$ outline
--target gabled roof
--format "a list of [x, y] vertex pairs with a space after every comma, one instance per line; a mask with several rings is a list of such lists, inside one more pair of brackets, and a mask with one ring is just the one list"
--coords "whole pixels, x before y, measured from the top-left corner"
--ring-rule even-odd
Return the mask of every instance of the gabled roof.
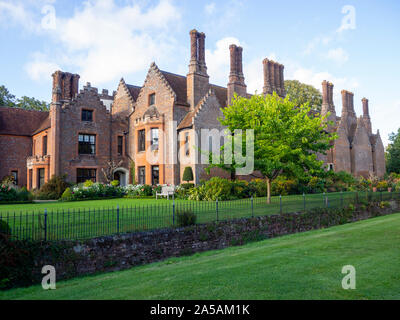
[[164, 71], [160, 70], [160, 71], [165, 78], [172, 89], [175, 92], [176, 96], [176, 102], [177, 104], [188, 105], [187, 102], [187, 81], [185, 76], [179, 75]]
[[128, 90], [134, 101], [136, 101], [138, 97], [139, 93], [141, 89], [141, 87], [133, 85], [127, 84], [126, 83], [126, 88], [127, 86]]
[[26, 109], [10, 107], [0, 107], [0, 134], [16, 135], [21, 136], [32, 136], [35, 132], [39, 132], [38, 129], [43, 128], [43, 130], [49, 127], [49, 112], [47, 111], [26, 110]]
[[204, 103], [204, 99], [210, 95], [210, 94], [214, 94], [216, 97], [222, 108], [225, 108], [227, 104], [227, 89], [219, 86], [213, 85], [211, 83], [209, 92], [207, 93], [203, 99], [201, 99], [194, 109], [186, 114], [182, 121], [178, 124], [177, 130], [191, 127], [193, 123], [193, 120], [199, 110], [203, 104]]

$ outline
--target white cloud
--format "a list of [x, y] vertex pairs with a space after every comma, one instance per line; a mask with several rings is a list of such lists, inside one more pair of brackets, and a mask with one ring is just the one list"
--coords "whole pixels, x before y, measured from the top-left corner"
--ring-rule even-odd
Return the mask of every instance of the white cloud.
[[64, 18], [57, 17], [56, 29], [47, 31], [50, 35], [53, 42], [54, 49], [37, 53], [32, 60], [26, 66], [26, 71], [33, 80], [38, 80], [45, 71], [40, 72], [40, 67], [47, 71], [48, 68], [61, 64], [63, 70], [80, 73], [82, 82], [90, 81], [101, 84], [117, 80], [121, 77], [139, 71], [143, 71], [147, 69], [152, 61], [161, 62], [169, 59], [170, 53], [176, 46], [176, 42], [170, 32], [171, 28], [179, 24], [181, 16], [177, 7], [169, 0], [160, 0], [156, 5], [143, 7], [139, 4], [134, 4], [123, 6], [117, 6], [114, 0], [103, 0], [99, 1], [89, 0], [84, 3], [82, 7], [76, 9], [72, 17]]
[[335, 62], [338, 64], [342, 64], [348, 61], [349, 57], [348, 53], [342, 48], [338, 48], [334, 49], [331, 49], [327, 52], [325, 56], [326, 58]]
[[48, 61], [46, 56], [39, 52], [33, 53], [33, 60], [25, 65], [25, 69], [28, 74], [30, 78], [36, 81], [47, 81], [50, 79], [50, 75], [55, 71], [60, 69], [59, 65], [55, 63]]
[[17, 24], [23, 26], [25, 30], [35, 31], [39, 28], [39, 24], [35, 23], [33, 15], [28, 11], [22, 3], [17, 3], [6, 1], [0, 1], [0, 23], [4, 26], [8, 26]]
[[229, 71], [230, 65], [230, 59], [229, 46], [232, 44], [240, 45], [239, 39], [232, 37], [226, 37], [217, 41], [214, 50], [210, 50], [208, 49], [205, 51], [207, 67], [211, 82], [224, 85], [228, 82]]
[[206, 4], [206, 5], [204, 9], [207, 14], [210, 15], [214, 14], [216, 10], [216, 4], [213, 2], [211, 3]]

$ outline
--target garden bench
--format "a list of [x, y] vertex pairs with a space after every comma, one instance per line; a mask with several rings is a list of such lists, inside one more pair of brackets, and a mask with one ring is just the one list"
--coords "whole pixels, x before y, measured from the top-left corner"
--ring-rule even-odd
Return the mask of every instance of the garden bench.
[[161, 192], [156, 192], [156, 199], [158, 199], [158, 196], [166, 196], [169, 201], [169, 196], [172, 195], [173, 197], [175, 190], [176, 189], [172, 186], [164, 186], [161, 188]]

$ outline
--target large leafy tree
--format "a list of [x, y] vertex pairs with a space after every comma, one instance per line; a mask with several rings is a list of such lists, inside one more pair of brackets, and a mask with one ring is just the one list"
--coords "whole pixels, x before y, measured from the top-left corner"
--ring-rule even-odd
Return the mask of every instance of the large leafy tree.
[[26, 109], [33, 110], [46, 111], [49, 109], [49, 105], [46, 101], [41, 101], [32, 97], [23, 96], [20, 98], [16, 99], [16, 97], [9, 92], [7, 88], [3, 85], [1, 86], [0, 87], [0, 106], [13, 107], [21, 108]]
[[301, 105], [309, 102], [311, 109], [320, 111], [322, 104], [322, 95], [320, 91], [311, 85], [309, 85], [302, 83], [297, 80], [287, 80], [284, 82], [286, 93], [289, 97], [290, 101], [294, 101], [297, 105]]
[[390, 142], [387, 148], [386, 155], [386, 160], [387, 172], [390, 173], [394, 172], [395, 173], [400, 174], [400, 128], [397, 133], [394, 133], [390, 134], [389, 138]]
[[0, 88], [0, 106], [4, 106], [11, 107], [15, 106], [15, 96], [10, 93], [7, 88], [3, 85], [1, 85]]
[[266, 177], [268, 189], [267, 202], [271, 202], [271, 182], [283, 173], [301, 178], [308, 175], [319, 175], [324, 171], [323, 162], [317, 160], [317, 153], [324, 153], [331, 148], [330, 142], [336, 138], [336, 134], [325, 131], [327, 126], [326, 117], [314, 116], [308, 103], [299, 105], [288, 98], [283, 99], [275, 94], [271, 95], [254, 95], [249, 99], [236, 96], [229, 107], [222, 109], [224, 117], [219, 121], [232, 132], [236, 129], [243, 130], [243, 145], [246, 137], [245, 129], [254, 129], [254, 169], [259, 171]]

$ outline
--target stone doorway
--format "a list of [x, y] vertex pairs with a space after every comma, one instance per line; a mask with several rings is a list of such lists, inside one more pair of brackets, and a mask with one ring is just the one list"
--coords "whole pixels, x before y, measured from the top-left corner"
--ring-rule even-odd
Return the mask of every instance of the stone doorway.
[[114, 170], [114, 180], [118, 180], [120, 182], [120, 186], [125, 186], [129, 184], [129, 172], [127, 169], [123, 168], [118, 168]]

